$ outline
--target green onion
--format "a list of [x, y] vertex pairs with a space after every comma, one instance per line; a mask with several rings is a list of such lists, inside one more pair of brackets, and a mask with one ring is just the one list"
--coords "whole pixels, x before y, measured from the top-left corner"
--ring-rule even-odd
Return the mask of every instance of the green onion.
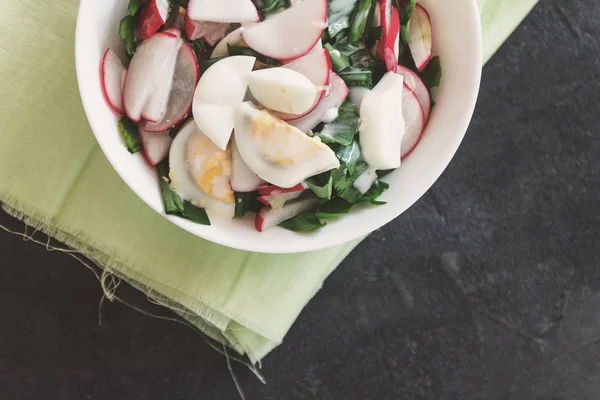
[[332, 175], [331, 171], [328, 171], [321, 174], [308, 178], [305, 182], [314, 193], [319, 197], [325, 199], [331, 199], [333, 186]]
[[337, 218], [342, 216], [348, 213], [354, 205], [341, 198], [335, 198], [326, 203], [319, 208], [316, 214], [317, 217], [322, 218]]
[[370, 89], [373, 85], [372, 72], [369, 70], [361, 70], [356, 69], [352, 70], [346, 70], [338, 74], [349, 87], [365, 87]]
[[119, 33], [124, 43], [127, 54], [131, 57], [135, 52], [137, 48], [137, 40], [135, 34], [135, 20], [133, 16], [127, 14], [120, 22], [119, 29]]
[[369, 35], [370, 39], [374, 42], [383, 39], [383, 27], [381, 26], [375, 26], [377, 27], [372, 27], [369, 31]]
[[130, 0], [128, 7], [128, 9], [129, 15], [134, 16], [138, 12], [140, 8], [142, 8], [145, 2], [145, 0]]
[[370, 189], [356, 202], [361, 203], [368, 203], [374, 205], [383, 205], [387, 203], [375, 200], [386, 190], [390, 187], [386, 182], [381, 181], [377, 179], [372, 185]]
[[355, 43], [359, 42], [365, 30], [366, 25], [368, 20], [373, 0], [359, 0], [359, 3], [351, 23], [348, 36], [348, 43]]
[[240, 217], [244, 216], [248, 212], [258, 212], [262, 205], [257, 199], [259, 196], [258, 192], [235, 192], [235, 215]]
[[358, 131], [359, 118], [358, 111], [354, 105], [349, 101], [347, 100], [339, 107], [338, 116], [334, 121], [325, 124], [321, 132], [315, 134], [325, 143], [336, 143], [345, 146], [352, 144], [355, 135]]
[[[331, 38], [335, 38], [342, 31], [350, 27], [350, 21], [358, 3], [358, 0], [328, 0], [328, 18], [327, 29]], [[333, 41], [337, 43], [337, 40]]]
[[327, 42], [323, 47], [328, 50], [330, 58], [332, 62], [332, 67], [335, 72], [340, 72], [349, 67], [350, 65], [350, 61], [348, 57], [344, 55], [337, 49]]
[[199, 63], [200, 72], [203, 73], [208, 69], [214, 64], [219, 61], [227, 57], [215, 57], [217, 58], [212, 58], [201, 61]]
[[351, 145], [347, 146], [341, 146], [336, 152], [337, 157], [343, 165], [345, 165], [349, 172], [352, 174], [361, 156], [361, 150], [358, 141], [354, 140]]
[[402, 42], [406, 45], [408, 45], [410, 38], [410, 21], [412, 14], [415, 9], [416, 5], [416, 0], [408, 0], [406, 5], [403, 10], [399, 7], [400, 14], [401, 18], [401, 35]]
[[126, 117], [123, 117], [119, 122], [119, 129], [124, 138], [127, 149], [131, 154], [135, 153], [142, 150], [142, 146], [140, 141], [137, 127], [133, 121]]
[[254, 0], [255, 4], [257, 8], [260, 12], [263, 17], [264, 18], [270, 15], [275, 14], [292, 6], [290, 0]]

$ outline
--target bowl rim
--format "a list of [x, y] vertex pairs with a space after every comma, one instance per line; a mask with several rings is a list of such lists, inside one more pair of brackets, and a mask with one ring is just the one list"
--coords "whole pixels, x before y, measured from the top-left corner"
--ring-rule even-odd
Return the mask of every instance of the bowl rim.
[[[475, 44], [469, 70], [473, 73], [472, 86], [469, 91], [466, 100], [467, 107], [464, 113], [456, 119], [454, 129], [461, 133], [455, 135], [440, 154], [436, 156], [436, 163], [424, 175], [418, 190], [411, 190], [410, 198], [403, 204], [399, 202], [388, 207], [387, 211], [376, 218], [365, 218], [358, 229], [345, 230], [343, 235], [329, 235], [325, 240], [323, 234], [313, 240], [302, 240], [275, 244], [268, 240], [256, 241], [238, 241], [236, 235], [225, 235], [211, 233], [210, 229], [199, 232], [190, 228], [190, 222], [183, 219], [165, 214], [160, 201], [160, 207], [155, 207], [135, 185], [134, 178], [124, 173], [123, 168], [117, 161], [111, 150], [97, 132], [101, 131], [94, 116], [94, 110], [85, 89], [88, 84], [84, 80], [86, 66], [83, 59], [86, 43], [82, 40], [84, 27], [82, 15], [95, 0], [81, 0], [78, 12], [75, 40], [75, 58], [77, 78], [81, 100], [90, 126], [105, 156], [117, 173], [126, 184], [144, 203], [156, 212], [182, 229], [203, 239], [228, 247], [247, 251], [278, 254], [297, 253], [319, 250], [343, 244], [365, 236], [388, 223], [399, 216], [418, 201], [436, 182], [447, 167], [460, 146], [472, 118], [479, 93], [482, 69], [482, 32], [478, 6], [474, 0], [469, 13], [463, 9], [462, 15], [467, 18], [470, 26], [475, 29]], [[306, 234], [294, 233], [294, 235], [306, 236]], [[433, 4], [437, 0], [430, 0]]]

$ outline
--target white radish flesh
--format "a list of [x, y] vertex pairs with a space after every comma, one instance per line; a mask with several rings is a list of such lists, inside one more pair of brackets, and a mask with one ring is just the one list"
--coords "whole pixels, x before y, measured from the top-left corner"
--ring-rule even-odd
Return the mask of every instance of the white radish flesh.
[[157, 132], [151, 132], [143, 130], [140, 126], [139, 133], [140, 139], [144, 152], [146, 158], [150, 165], [155, 166], [161, 163], [167, 156], [173, 139], [169, 135], [169, 131]]
[[123, 102], [127, 116], [134, 121], [138, 122], [142, 117], [146, 120], [157, 122], [162, 120], [165, 114], [171, 92], [175, 67], [178, 53], [183, 41], [179, 38], [173, 35], [161, 32], [156, 34], [149, 39], [141, 43], [131, 61], [124, 85]]
[[252, 94], [260, 104], [272, 110], [292, 114], [300, 114], [305, 112], [310, 109], [313, 105], [317, 96], [317, 90], [314, 84], [310, 80], [300, 73], [286, 68], [277, 67], [268, 69], [258, 70], [251, 73], [248, 79], [248, 86]]
[[429, 91], [425, 85], [417, 74], [411, 70], [403, 66], [398, 65], [395, 71], [396, 73], [404, 76], [404, 81], [407, 86], [413, 91], [417, 98], [423, 110], [425, 120], [426, 122], [429, 118], [431, 110], [431, 99]]
[[405, 125], [405, 133], [402, 139], [401, 148], [401, 155], [402, 159], [408, 156], [415, 148], [419, 142], [423, 134], [426, 124], [423, 111], [415, 94], [405, 83], [402, 95], [402, 113], [404, 117]]
[[279, 60], [291, 60], [305, 55], [313, 48], [320, 38], [327, 25], [327, 0], [306, 0], [257, 24], [251, 25], [244, 30], [242, 35], [248, 46], [260, 53]]
[[333, 73], [331, 75], [329, 94], [322, 99], [315, 109], [305, 116], [304, 117], [288, 122], [293, 126], [306, 133], [315, 128], [318, 124], [322, 122], [327, 112], [334, 108], [338, 108], [345, 100], [348, 96], [348, 88], [343, 80], [337, 75], [337, 74]]
[[194, 41], [201, 38], [205, 36], [211, 32], [219, 28], [222, 24], [222, 23], [206, 21], [194, 21], [189, 18], [189, 14], [186, 14], [185, 19], [185, 26], [186, 34], [190, 40]]
[[196, 88], [193, 101], [193, 110], [194, 118], [200, 129], [220, 148], [224, 150], [229, 142], [234, 125], [234, 118], [235, 110], [243, 101], [247, 88], [247, 80], [255, 62], [255, 58], [247, 56], [232, 56], [217, 62], [204, 72]]
[[243, 159], [253, 172], [266, 181], [282, 188], [290, 188], [300, 183], [308, 177], [339, 167], [339, 161], [334, 152], [317, 138], [312, 138], [296, 128], [274, 117], [267, 112], [258, 110], [250, 103], [245, 102], [239, 107], [236, 116], [234, 133], [237, 145]]
[[277, 225], [301, 213], [315, 208], [319, 202], [319, 198], [311, 195], [311, 196], [305, 198], [301, 198], [285, 204], [282, 209], [275, 210], [268, 206], [263, 207], [256, 216], [255, 225], [256, 229], [260, 232], [262, 232], [269, 228]]
[[101, 85], [104, 96], [111, 108], [116, 112], [120, 114], [124, 114], [123, 99], [123, 87], [127, 71], [117, 56], [111, 49], [107, 49], [103, 56], [101, 63]]
[[231, 24], [227, 23], [222, 23], [217, 27], [213, 30], [209, 32], [203, 37], [206, 42], [211, 46], [215, 46], [215, 44], [223, 39], [231, 28]]
[[410, 23], [410, 32], [409, 47], [416, 66], [419, 71], [423, 71], [428, 64], [432, 57], [432, 28], [429, 13], [419, 4], [417, 4], [414, 12], [411, 16]]
[[365, 96], [360, 109], [361, 120], [359, 130], [360, 143], [364, 159], [370, 166], [376, 169], [394, 169], [400, 167], [401, 157], [401, 144], [405, 128], [402, 112], [403, 88], [403, 76], [388, 71], [382, 78], [378, 84]]
[[265, 181], [258, 177], [247, 165], [242, 158], [236, 145], [233, 139], [231, 144], [232, 158], [232, 168], [231, 187], [236, 192], [251, 192], [256, 190], [260, 187], [265, 184]]
[[331, 59], [328, 50], [320, 49], [315, 49], [320, 43], [320, 40], [315, 47], [306, 55], [282, 66], [284, 68], [290, 69], [300, 73], [310, 80], [314, 84], [318, 91], [317, 96], [312, 106], [306, 112], [299, 114], [294, 114], [276, 113], [277, 117], [286, 121], [298, 119], [306, 115], [315, 109], [323, 98], [329, 88], [332, 71]]
[[189, 0], [188, 13], [192, 20], [201, 21], [210, 21], [228, 23], [250, 23], [259, 21], [258, 11], [251, 0]]

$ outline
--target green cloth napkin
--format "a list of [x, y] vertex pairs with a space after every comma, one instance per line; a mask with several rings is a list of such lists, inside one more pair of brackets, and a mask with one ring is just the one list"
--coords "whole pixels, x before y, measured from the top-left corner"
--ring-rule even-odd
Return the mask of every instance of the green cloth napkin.
[[[248, 356], [253, 363], [259, 361], [279, 344], [305, 305], [320, 288], [324, 280], [360, 241], [356, 241], [328, 249], [305, 254], [271, 255], [244, 252], [222, 247], [200, 239], [178, 228], [147, 207], [124, 183], [112, 169], [96, 142], [88, 124], [79, 99], [74, 66], [74, 35], [78, 4], [77, 0], [54, 0], [50, 7], [39, 7], [37, 2], [25, 0], [3, 0], [0, 4], [0, 112], [0, 200], [7, 212], [68, 245], [93, 260], [105, 271], [103, 277], [118, 277], [170, 308], [211, 337]], [[485, 53], [487, 59], [534, 5], [536, 0], [486, 0], [482, 13], [485, 24]], [[43, 33], [32, 37], [42, 25]]]

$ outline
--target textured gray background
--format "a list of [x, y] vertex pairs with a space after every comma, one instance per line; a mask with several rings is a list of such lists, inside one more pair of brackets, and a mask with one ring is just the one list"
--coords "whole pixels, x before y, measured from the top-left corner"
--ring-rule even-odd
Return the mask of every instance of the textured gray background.
[[[597, 0], [544, 0], [484, 70], [482, 91], [475, 117], [464, 143], [453, 162], [434, 188], [402, 217], [370, 236], [336, 271], [294, 325], [285, 343], [266, 359], [263, 373], [270, 383], [264, 387], [243, 366], [234, 366], [248, 399], [600, 399], [600, 161], [599, 4]], [[70, 258], [0, 232], [0, 399], [238, 399], [224, 360], [187, 327], [145, 317], [119, 304], [105, 305], [103, 327], [97, 325], [97, 308], [101, 292], [93, 276]], [[21, 230], [21, 225], [2, 215], [0, 222]]]

